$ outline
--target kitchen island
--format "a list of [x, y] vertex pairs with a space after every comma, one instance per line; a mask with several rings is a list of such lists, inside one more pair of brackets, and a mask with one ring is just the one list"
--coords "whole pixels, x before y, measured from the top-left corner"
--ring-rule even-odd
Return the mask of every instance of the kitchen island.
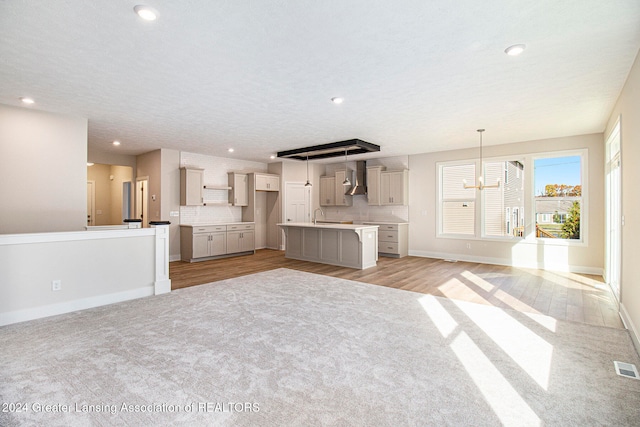
[[378, 250], [378, 226], [360, 224], [302, 223], [289, 222], [278, 224], [285, 232], [286, 242], [285, 257], [295, 259], [360, 269], [364, 269], [376, 266]]

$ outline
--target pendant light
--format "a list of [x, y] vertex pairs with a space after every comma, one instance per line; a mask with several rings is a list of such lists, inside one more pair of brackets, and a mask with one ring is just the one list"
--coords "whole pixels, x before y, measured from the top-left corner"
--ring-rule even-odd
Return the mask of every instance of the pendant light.
[[308, 154], [307, 152], [306, 159], [307, 176], [307, 180], [305, 184], [305, 187], [310, 187], [313, 185], [310, 183], [309, 176], [309, 166], [308, 159], [309, 161]]
[[351, 186], [351, 183], [348, 177], [347, 170], [347, 155], [348, 149], [345, 149], [345, 179], [342, 183], [343, 186]]
[[463, 178], [463, 185], [465, 189], [469, 189], [474, 188], [480, 190], [487, 188], [500, 188], [500, 179], [498, 179], [496, 184], [492, 185], [484, 185], [484, 179], [482, 174], [483, 168], [482, 145], [482, 134], [486, 129], [478, 129], [477, 131], [480, 135], [480, 173], [478, 179], [478, 185], [467, 185], [467, 181]]

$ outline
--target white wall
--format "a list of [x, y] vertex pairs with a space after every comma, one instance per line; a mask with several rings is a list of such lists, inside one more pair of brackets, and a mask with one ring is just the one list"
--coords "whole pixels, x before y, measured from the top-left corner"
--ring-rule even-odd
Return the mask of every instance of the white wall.
[[[436, 162], [478, 158], [478, 148], [413, 155], [409, 157], [409, 195], [410, 205], [409, 250], [412, 255], [435, 257], [560, 270], [566, 270], [596, 274], [602, 274], [604, 251], [604, 210], [602, 201], [604, 197], [604, 154], [602, 134], [585, 135], [484, 147], [484, 158], [588, 148], [588, 208], [587, 223], [582, 226], [587, 230], [588, 245], [553, 245], [538, 241], [532, 243], [520, 240], [512, 242], [481, 240], [436, 238], [437, 224], [436, 213], [438, 197]], [[528, 223], [532, 222], [533, 215], [524, 215]]]
[[25, 233], [47, 231], [61, 231], [82, 230], [86, 224], [87, 134], [87, 119], [70, 117], [27, 109], [0, 105], [0, 168], [3, 177], [0, 181], [0, 192], [2, 199], [0, 206], [0, 234], [9, 233]]
[[621, 125], [621, 164], [622, 186], [622, 213], [625, 219], [622, 231], [622, 250], [621, 309], [626, 325], [631, 330], [636, 348], [640, 353], [640, 264], [635, 240], [640, 234], [640, 223], [639, 219], [640, 205], [640, 198], [638, 194], [637, 185], [640, 180], [640, 169], [638, 165], [640, 158], [640, 53], [636, 59], [617, 102], [612, 112], [605, 131], [605, 136], [609, 135], [619, 116]]

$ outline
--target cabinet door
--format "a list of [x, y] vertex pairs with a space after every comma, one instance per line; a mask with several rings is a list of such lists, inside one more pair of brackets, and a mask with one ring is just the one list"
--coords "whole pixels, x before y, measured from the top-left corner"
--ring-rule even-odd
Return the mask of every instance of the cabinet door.
[[232, 188], [232, 191], [230, 193], [230, 198], [229, 203], [235, 206], [248, 206], [248, 178], [247, 174], [229, 173], [229, 184]]
[[241, 245], [241, 231], [226, 232], [227, 242], [226, 253], [233, 253], [242, 252]]
[[244, 231], [241, 233], [240, 242], [240, 247], [241, 251], [254, 251], [255, 249], [255, 236], [254, 231]]
[[258, 191], [268, 191], [268, 177], [269, 176], [256, 174], [255, 177], [255, 190]]
[[193, 234], [193, 243], [192, 258], [198, 258], [205, 257], [209, 256], [209, 243], [210, 233], [200, 233], [198, 234]]
[[212, 256], [222, 255], [227, 253], [226, 242], [226, 238], [227, 232], [218, 232], [216, 233], [212, 233], [210, 239], [209, 253], [211, 257]]
[[379, 206], [381, 203], [380, 179], [381, 171], [381, 167], [372, 167], [367, 169], [367, 193], [368, 205], [375, 206]]
[[180, 204], [184, 206], [203, 205], [203, 175], [204, 171], [199, 169], [190, 169], [182, 168], [180, 176], [181, 180], [181, 185]]
[[406, 202], [406, 171], [401, 171], [385, 172], [387, 171], [381, 173], [380, 187], [381, 199], [381, 205], [404, 205]]
[[320, 177], [320, 206], [335, 206], [335, 177]]
[[280, 181], [279, 177], [275, 176], [269, 176], [267, 180], [267, 183], [268, 191], [279, 191], [279, 185]]
[[350, 188], [342, 185], [346, 177], [349, 172], [341, 171], [335, 171], [335, 206], [351, 206], [352, 196], [345, 195], [346, 190]]

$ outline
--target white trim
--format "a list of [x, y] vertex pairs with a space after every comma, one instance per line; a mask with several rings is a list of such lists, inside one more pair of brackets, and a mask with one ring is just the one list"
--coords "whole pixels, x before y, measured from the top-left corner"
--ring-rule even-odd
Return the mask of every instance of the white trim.
[[179, 254], [175, 255], [171, 255], [169, 258], [169, 262], [181, 261], [181, 255]]
[[628, 330], [631, 337], [633, 343], [638, 354], [640, 354], [640, 334], [638, 330], [632, 321], [623, 303], [620, 303], [620, 316], [625, 326]]
[[26, 309], [3, 313], [0, 313], [0, 326], [52, 316], [96, 307], [125, 301], [154, 295], [154, 287], [150, 284], [149, 286], [121, 292], [91, 297], [54, 304]]
[[540, 262], [529, 262], [521, 263], [507, 258], [487, 257], [478, 256], [455, 253], [450, 253], [422, 251], [409, 250], [409, 255], [413, 256], [449, 260], [455, 260], [469, 262], [498, 265], [520, 268], [538, 269], [541, 270], [566, 272], [595, 275], [601, 276], [603, 272], [603, 268], [573, 265], [567, 265], [560, 268], [556, 268], [545, 266], [545, 264]]
[[85, 231], [56, 232], [42, 233], [12, 234], [0, 235], [0, 245], [60, 242], [69, 241], [92, 240], [130, 237], [151, 236], [155, 235], [155, 229], [129, 228], [116, 230], [108, 229], [93, 229]]

